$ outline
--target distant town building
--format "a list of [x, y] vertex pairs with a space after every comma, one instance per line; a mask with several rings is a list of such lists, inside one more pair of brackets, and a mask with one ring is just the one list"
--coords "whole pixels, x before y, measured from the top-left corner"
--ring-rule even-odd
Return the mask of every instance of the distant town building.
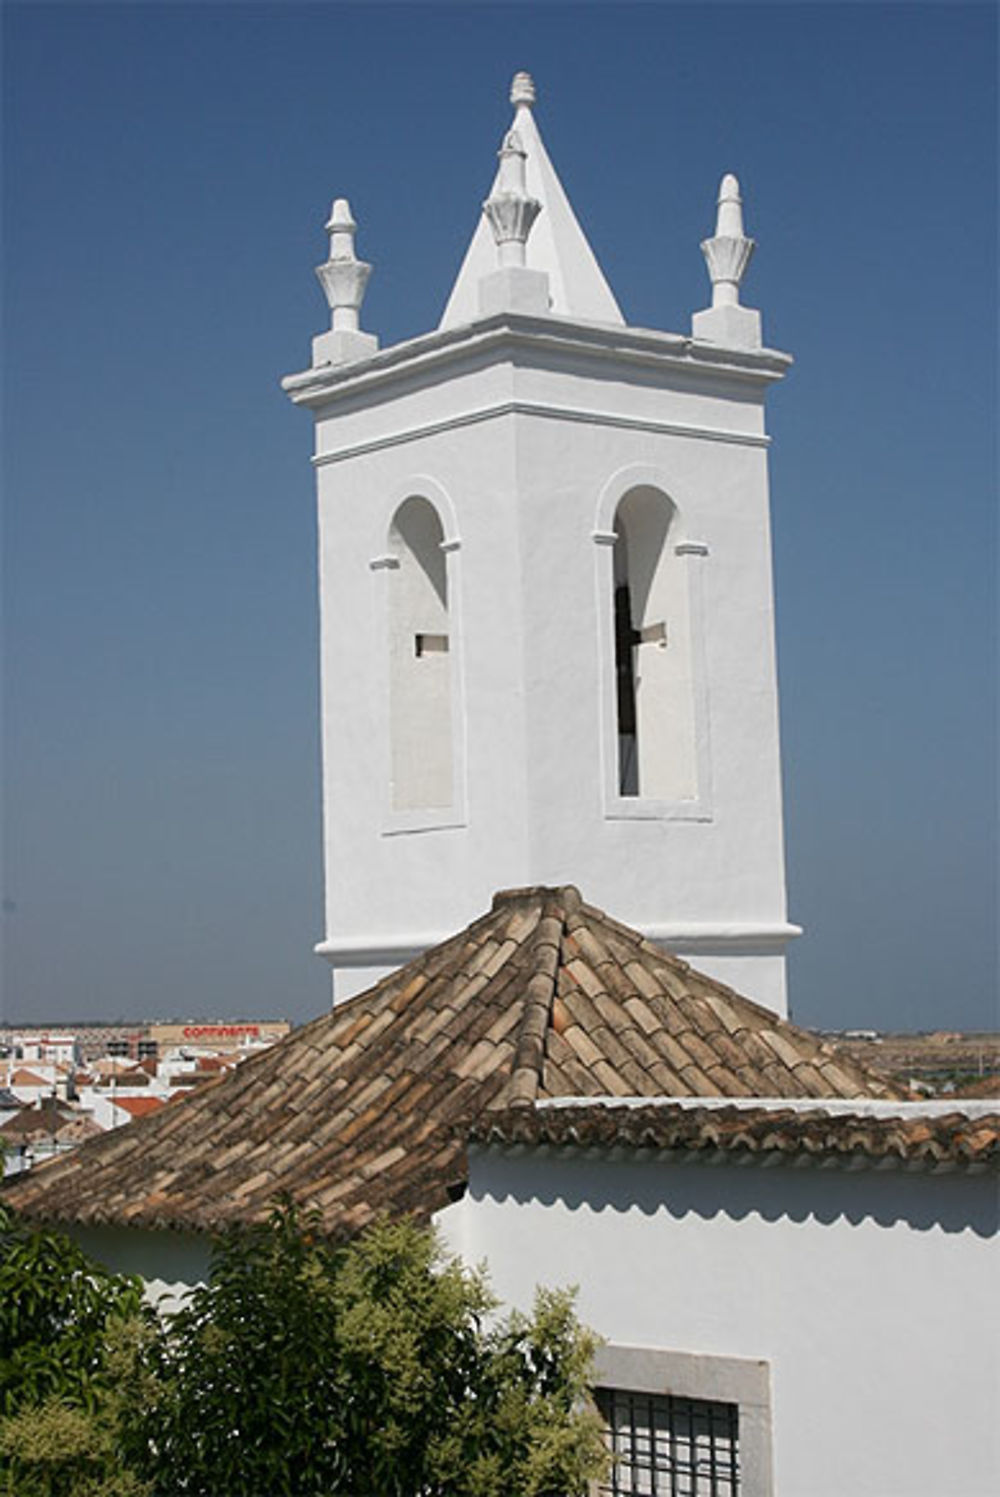
[[[291, 1025], [285, 1021], [244, 1021], [240, 1022], [185, 1022], [148, 1025], [137, 1045], [137, 1054], [141, 1056], [144, 1046], [147, 1053], [157, 1053], [174, 1046], [196, 1046], [213, 1051], [221, 1052], [252, 1048], [273, 1043], [290, 1033]], [[156, 1052], [148, 1048], [155, 1045]]]
[[160, 1049], [182, 1044], [197, 1044], [212, 1050], [226, 1051], [272, 1043], [290, 1032], [291, 1024], [283, 1020], [244, 1020], [189, 1019], [165, 1022], [156, 1021], [60, 1025], [58, 1031], [42, 1027], [0, 1026], [0, 1057], [28, 1061], [51, 1061], [67, 1063], [93, 1060], [102, 1055], [140, 1059], [157, 1055]]
[[206, 1083], [291, 1032], [288, 1021], [189, 1021], [143, 1024], [68, 1026], [60, 1030], [16, 1028], [0, 1028], [0, 1136], [4, 1173], [20, 1173], [99, 1134], [119, 1128], [159, 1110], [173, 1097]]
[[0, 1026], [0, 1058], [6, 1057], [27, 1062], [45, 1062], [71, 1064], [80, 1059], [82, 1054], [79, 1034], [69, 1029], [57, 1031], [29, 1028], [12, 1029]]

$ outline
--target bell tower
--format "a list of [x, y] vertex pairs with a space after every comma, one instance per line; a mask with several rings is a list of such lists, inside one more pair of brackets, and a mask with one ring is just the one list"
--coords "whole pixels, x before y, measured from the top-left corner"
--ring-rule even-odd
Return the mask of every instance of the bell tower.
[[500, 146], [498, 172], [437, 330], [383, 350], [358, 320], [370, 267], [355, 254], [355, 226], [346, 200], [333, 204], [329, 258], [317, 271], [331, 308], [331, 330], [314, 339], [312, 367], [282, 382], [291, 400], [314, 413], [319, 522], [326, 935], [318, 948], [334, 968], [335, 998], [348, 996], [469, 922], [503, 886], [576, 883], [588, 899], [772, 1010], [785, 1012], [785, 946], [798, 932], [786, 915], [764, 398], [792, 360], [762, 345], [760, 313], [740, 304], [740, 284], [751, 255], [736, 177], [722, 178], [715, 234], [702, 244], [712, 286], [712, 306], [695, 314], [690, 335], [628, 327], [559, 182], [535, 124], [533, 81], [521, 72], [512, 83], [513, 121]]

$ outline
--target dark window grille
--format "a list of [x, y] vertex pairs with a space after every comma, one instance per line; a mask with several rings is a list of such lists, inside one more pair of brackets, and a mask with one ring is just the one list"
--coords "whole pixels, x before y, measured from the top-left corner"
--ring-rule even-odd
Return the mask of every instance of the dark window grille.
[[738, 1407], [734, 1404], [613, 1389], [597, 1389], [595, 1395], [614, 1463], [606, 1482], [597, 1488], [598, 1497], [737, 1497], [740, 1490], [738, 1454]]

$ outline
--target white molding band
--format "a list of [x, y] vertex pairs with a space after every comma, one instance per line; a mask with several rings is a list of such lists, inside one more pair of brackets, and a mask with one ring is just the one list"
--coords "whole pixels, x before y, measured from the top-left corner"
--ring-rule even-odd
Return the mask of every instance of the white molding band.
[[647, 924], [636, 921], [635, 925], [649, 940], [680, 953], [711, 953], [726, 954], [727, 948], [751, 948], [755, 951], [781, 953], [789, 942], [802, 934], [802, 927], [786, 922], [725, 922], [657, 923]]
[[315, 454], [311, 460], [314, 467], [323, 467], [352, 457], [382, 450], [422, 438], [513, 414], [524, 415], [666, 435], [672, 435], [759, 448], [768, 448], [772, 439], [765, 434], [742, 432], [734, 429], [705, 427], [691, 424], [621, 416], [580, 408], [564, 407], [544, 402], [515, 399], [488, 405], [435, 421], [425, 422], [381, 437], [346, 445], [330, 451]]
[[720, 1096], [716, 1097], [587, 1095], [538, 1098], [533, 1105], [539, 1111], [556, 1111], [578, 1107], [687, 1109], [710, 1110], [815, 1112], [818, 1108], [831, 1116], [850, 1116], [900, 1119], [945, 1116], [956, 1113], [973, 1120], [995, 1114], [998, 1106], [995, 1099], [946, 1098], [905, 1101], [858, 1097], [853, 1098], [809, 1097], [797, 1098]]
[[401, 373], [407, 377], [461, 360], [492, 358], [498, 350], [525, 348], [557, 356], [606, 360], [609, 356], [626, 365], [659, 368], [689, 379], [719, 378], [761, 386], [783, 378], [793, 363], [791, 356], [772, 349], [748, 350], [716, 345], [677, 334], [583, 322], [554, 315], [538, 316], [504, 312], [457, 327], [437, 330], [378, 351], [352, 364], [314, 366], [283, 378], [280, 384], [295, 404], [320, 407], [397, 379]]
[[[648, 924], [632, 922], [648, 939], [675, 949], [725, 952], [727, 947], [753, 944], [782, 949], [788, 941], [801, 933], [801, 927], [785, 923], [739, 922], [712, 924]], [[400, 966], [460, 933], [434, 931], [390, 936], [328, 937], [314, 947], [314, 952], [339, 967], [389, 967]]]
[[419, 956], [432, 947], [440, 944], [454, 936], [456, 932], [433, 932], [420, 935], [405, 935], [400, 937], [384, 938], [375, 936], [351, 938], [328, 938], [313, 947], [315, 954], [325, 958], [335, 967], [355, 968], [362, 967], [398, 967]]
[[[623, 796], [616, 793], [608, 795], [604, 815], [606, 821], [676, 821], [709, 822], [715, 819], [710, 796], [707, 792], [687, 800], [668, 801], [640, 796]], [[700, 767], [699, 778], [704, 779], [708, 769], [706, 753], [706, 763]]]
[[399, 836], [465, 828], [467, 824], [464, 812], [458, 805], [445, 808], [422, 808], [406, 810], [388, 810], [381, 829], [381, 836]]

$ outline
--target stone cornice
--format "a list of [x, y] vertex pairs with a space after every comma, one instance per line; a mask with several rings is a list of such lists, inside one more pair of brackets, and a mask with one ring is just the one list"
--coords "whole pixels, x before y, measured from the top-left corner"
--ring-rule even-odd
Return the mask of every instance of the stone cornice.
[[[801, 927], [778, 921], [652, 923], [637, 921], [634, 926], [652, 941], [686, 952], [725, 952], [732, 947], [743, 948], [751, 944], [763, 950], [783, 951], [789, 941], [801, 934]], [[447, 938], [441, 930], [395, 934], [354, 936], [342, 935], [329, 936], [313, 947], [315, 953], [342, 967], [397, 966], [442, 943]]]
[[791, 356], [774, 350], [752, 351], [726, 348], [677, 334], [575, 321], [551, 315], [543, 317], [504, 312], [457, 327], [439, 330], [393, 346], [349, 365], [324, 365], [284, 377], [281, 384], [293, 403], [311, 408], [322, 407], [420, 373], [437, 373], [443, 366], [463, 360], [497, 359], [519, 352], [630, 365], [694, 379], [717, 378], [764, 387], [782, 378], [793, 362]]
[[593, 425], [601, 425], [762, 448], [769, 447], [771, 438], [765, 434], [740, 431], [732, 428], [710, 427], [688, 423], [660, 421], [527, 400], [508, 400], [469, 410], [393, 431], [383, 436], [346, 444], [317, 453], [311, 458], [314, 467], [322, 467], [352, 457], [408, 442], [418, 438], [456, 429], [509, 415], [525, 415]]

